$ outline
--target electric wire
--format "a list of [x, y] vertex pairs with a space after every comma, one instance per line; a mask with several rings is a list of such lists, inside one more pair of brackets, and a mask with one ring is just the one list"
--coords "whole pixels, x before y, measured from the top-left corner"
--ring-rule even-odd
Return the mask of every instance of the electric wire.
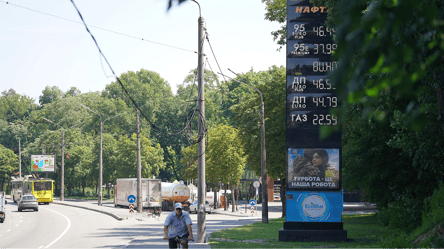
[[205, 32], [206, 34], [205, 36], [207, 40], [211, 50], [214, 58], [218, 66], [220, 71], [223, 76], [225, 81], [226, 81], [225, 77], [222, 72], [221, 68], [216, 57], [210, 42], [208, 33], [207, 31]]
[[[120, 85], [123, 89], [128, 97], [136, 108], [140, 111], [141, 115], [149, 122], [151, 126], [154, 131], [162, 132], [154, 123], [149, 120], [137, 104], [123, 85], [123, 84], [117, 76], [112, 68], [110, 64], [101, 50], [95, 38], [89, 29], [87, 25], [84, 20], [84, 19], [76, 5], [75, 6], [74, 0], [70, 0], [73, 5], [74, 6], [86, 29], [92, 38], [98, 49], [100, 54], [102, 55], [109, 67], [113, 74], [116, 78]], [[182, 133], [187, 127], [178, 132], [172, 133], [163, 132], [171, 135], [178, 135]], [[190, 121], [188, 124], [191, 124], [191, 119]]]
[[[140, 40], [168, 47], [176, 49], [194, 53], [198, 53], [197, 51], [193, 51], [191, 50], [178, 47], [149, 40], [122, 33], [99, 27], [91, 25], [87, 26], [91, 27], [109, 32], [121, 35]], [[40, 11], [25, 7], [15, 4], [8, 2], [7, 2], [0, 0], [0, 2], [31, 11], [42, 14], [50, 16], [61, 19], [67, 21], [73, 22], [78, 24], [82, 24], [83, 23], [79, 22], [69, 19], [51, 14]]]

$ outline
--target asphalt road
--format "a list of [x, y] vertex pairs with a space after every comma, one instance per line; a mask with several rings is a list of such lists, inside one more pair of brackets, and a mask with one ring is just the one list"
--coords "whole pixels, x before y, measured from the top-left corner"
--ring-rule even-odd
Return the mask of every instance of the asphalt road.
[[129, 221], [121, 222], [107, 215], [78, 208], [52, 204], [48, 205], [40, 205], [38, 212], [30, 211], [17, 212], [17, 204], [11, 203], [7, 203], [6, 218], [5, 223], [0, 223], [0, 248], [81, 248], [104, 247], [119, 247], [124, 248], [134, 237], [146, 234], [145, 229], [140, 222], [134, 221]]

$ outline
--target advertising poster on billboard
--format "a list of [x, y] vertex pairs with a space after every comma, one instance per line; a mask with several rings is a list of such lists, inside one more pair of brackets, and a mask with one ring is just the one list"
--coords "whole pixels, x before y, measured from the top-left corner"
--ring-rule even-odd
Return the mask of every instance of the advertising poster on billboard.
[[287, 205], [291, 205], [297, 207], [291, 212], [287, 213], [286, 220], [296, 222], [340, 222], [341, 218], [343, 203], [342, 192], [313, 192], [289, 191], [288, 194], [292, 195], [292, 199], [287, 199]]
[[287, 189], [292, 189], [296, 190], [307, 189], [340, 190], [340, 152], [339, 148], [334, 149], [330, 148], [326, 149], [322, 148], [307, 148], [303, 149], [299, 148], [288, 148], [288, 166], [287, 170], [288, 174], [287, 183]]
[[31, 155], [31, 171], [34, 172], [55, 172], [55, 155], [51, 155], [47, 154], [49, 155]]

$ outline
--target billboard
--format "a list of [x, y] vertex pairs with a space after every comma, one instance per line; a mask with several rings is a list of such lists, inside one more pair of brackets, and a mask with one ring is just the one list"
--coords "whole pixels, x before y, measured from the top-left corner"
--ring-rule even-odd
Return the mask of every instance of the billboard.
[[340, 164], [340, 148], [288, 148], [287, 169], [287, 190], [302, 190], [300, 189], [309, 190], [309, 189], [316, 190], [340, 190], [341, 165]]
[[38, 155], [31, 155], [31, 172], [55, 172], [56, 167], [55, 166], [56, 161], [55, 160], [55, 155], [51, 154], [47, 154], [45, 155], [42, 154]]
[[341, 218], [343, 203], [342, 192], [318, 192], [296, 191], [289, 191], [287, 194], [287, 205], [295, 207], [291, 212], [287, 212], [286, 217], [286, 221], [299, 222], [341, 222]]

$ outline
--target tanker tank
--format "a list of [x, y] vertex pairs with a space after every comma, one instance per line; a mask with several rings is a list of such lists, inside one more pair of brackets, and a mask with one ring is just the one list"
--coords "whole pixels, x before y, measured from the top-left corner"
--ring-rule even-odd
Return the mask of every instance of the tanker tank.
[[176, 181], [172, 183], [167, 183], [163, 182], [161, 183], [162, 195], [162, 209], [165, 210], [169, 210], [173, 209], [174, 202], [178, 202], [182, 203], [183, 207], [185, 210], [189, 210], [189, 205], [188, 200], [190, 196], [190, 191], [187, 186]]

